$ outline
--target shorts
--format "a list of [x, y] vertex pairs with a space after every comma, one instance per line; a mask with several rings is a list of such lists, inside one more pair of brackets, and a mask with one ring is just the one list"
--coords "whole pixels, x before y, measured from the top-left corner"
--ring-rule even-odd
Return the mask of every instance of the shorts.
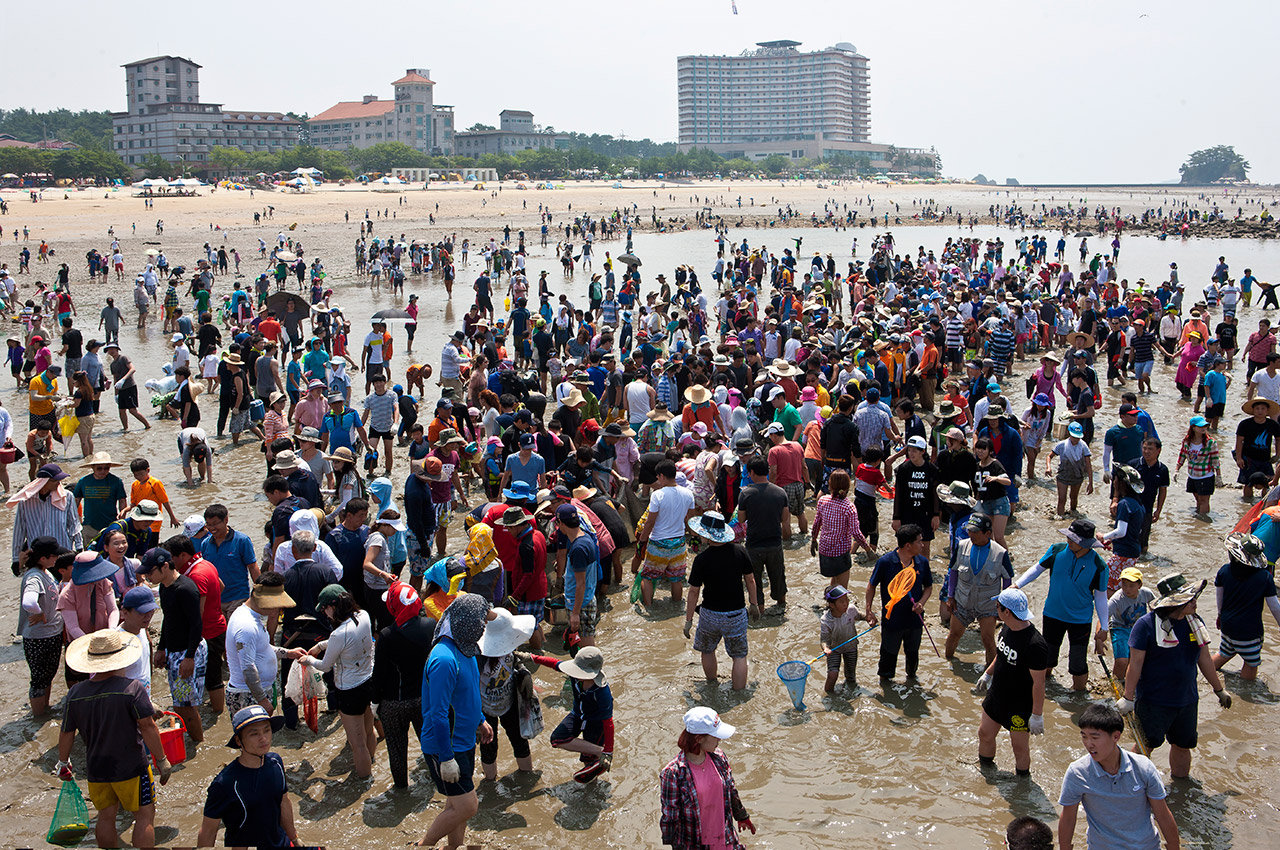
[[118, 805], [126, 811], [135, 812], [154, 803], [154, 781], [151, 767], [147, 766], [145, 774], [130, 779], [112, 782], [88, 782], [89, 797], [95, 808], [99, 811]]
[[1239, 655], [1246, 665], [1253, 667], [1260, 666], [1263, 638], [1259, 637], [1248, 641], [1236, 641], [1224, 633], [1220, 635], [1219, 655], [1226, 659], [1230, 659]]
[[29, 416], [29, 426], [31, 430], [41, 429], [42, 428], [54, 432], [58, 432], [57, 418], [53, 413], [43, 414], [37, 414], [31, 413]]
[[544, 619], [546, 608], [546, 601], [544, 597], [543, 599], [516, 602], [516, 615], [530, 615], [535, 617], [539, 623]]
[[436, 517], [438, 530], [442, 530], [447, 529], [453, 518], [454, 514], [452, 506], [452, 500], [451, 498], [439, 503], [435, 504]]
[[185, 657], [185, 651], [169, 651], [166, 655], [168, 676], [172, 702], [175, 707], [198, 707], [203, 703], [206, 689], [206, 675], [209, 658], [207, 641], [201, 640], [194, 659], [194, 671], [191, 677], [183, 679], [180, 675], [180, 666]]
[[1186, 485], [1186, 492], [1194, 495], [1205, 496], [1211, 496], [1215, 490], [1216, 486], [1216, 476], [1212, 475], [1202, 478], [1188, 478]]
[[430, 564], [431, 556], [431, 541], [428, 540], [426, 546], [422, 546], [420, 542], [412, 531], [407, 531], [406, 536], [406, 546], [408, 558], [407, 563], [410, 576], [422, 576]]
[[1015, 705], [998, 705], [989, 695], [982, 704], [983, 713], [995, 721], [1003, 728], [1011, 732], [1029, 733], [1029, 719], [1031, 712], [1031, 703], [1029, 698], [1025, 704]]
[[130, 387], [118, 388], [115, 393], [116, 405], [119, 410], [133, 410], [138, 408], [138, 387], [135, 385]]
[[258, 704], [257, 700], [253, 698], [252, 693], [246, 690], [242, 691], [227, 687], [225, 690], [225, 707], [229, 717], [234, 717], [235, 713], [242, 709]]
[[852, 566], [852, 560], [851, 553], [846, 553], [842, 555], [831, 556], [818, 554], [820, 575], [826, 578], [833, 578], [850, 571]]
[[78, 417], [78, 425], [76, 430], [76, 434], [82, 436], [92, 436], [94, 425], [95, 427], [96, 418], [94, 414], [88, 414], [90, 415]]
[[1052, 669], [1057, 666], [1062, 642], [1064, 635], [1068, 641], [1068, 672], [1073, 676], [1088, 674], [1088, 665], [1087, 654], [1092, 622], [1078, 623], [1068, 623], [1044, 614], [1042, 618], [1042, 634], [1049, 646], [1049, 657], [1048, 668]]
[[596, 633], [599, 620], [598, 603], [594, 597], [589, 601], [585, 601], [579, 611], [579, 627], [577, 632], [580, 637], [593, 637]]
[[379, 363], [377, 364], [369, 363], [366, 369], [366, 380], [371, 383], [381, 377], [387, 377], [384, 364]]
[[426, 760], [429, 772], [438, 792], [447, 797], [462, 796], [473, 792], [475, 788], [473, 779], [475, 763], [475, 747], [465, 752], [454, 752], [453, 759], [457, 762], [459, 769], [459, 778], [457, 782], [447, 784], [441, 777], [438, 757], [427, 755]]
[[1244, 467], [1240, 469], [1237, 478], [1237, 483], [1247, 486], [1251, 477], [1255, 473], [1264, 473], [1269, 479], [1274, 475], [1274, 470], [1271, 464], [1266, 461], [1262, 461], [1252, 458], [1244, 458]]
[[827, 673], [838, 672], [843, 661], [846, 678], [850, 680], [855, 680], [858, 654], [856, 641], [847, 647], [827, 654], [826, 659]]
[[1152, 372], [1154, 364], [1154, 360], [1149, 361], [1139, 362], [1133, 364], [1133, 373], [1135, 378], [1140, 379], [1148, 378]]
[[[209, 645], [209, 654], [210, 662], [205, 671], [205, 691], [223, 690], [223, 659], [227, 657], [227, 631], [212, 638], [205, 638], [205, 643]], [[231, 617], [228, 609], [223, 607], [223, 617]], [[240, 606], [238, 602], [232, 604], [232, 611]]]
[[785, 484], [783, 488], [787, 498], [787, 506], [792, 515], [798, 517], [803, 515], [804, 511], [804, 502], [806, 490], [805, 484], [800, 481]]
[[1194, 749], [1198, 742], [1198, 702], [1193, 702], [1184, 706], [1164, 706], [1154, 705], [1145, 700], [1139, 700], [1135, 707], [1135, 714], [1146, 740], [1149, 750], [1155, 750], [1167, 740], [1171, 745], [1187, 749]]
[[727, 654], [733, 659], [746, 658], [748, 650], [747, 629], [747, 612], [745, 608], [730, 612], [715, 611], [700, 607], [696, 631], [693, 642], [693, 650], [702, 653], [714, 653], [723, 637]]
[[[585, 741], [601, 746], [605, 753], [612, 753], [614, 746], [614, 727], [613, 718], [584, 720], [576, 714], [570, 712], [551, 733], [550, 741], [553, 745], [562, 744], [580, 736]], [[584, 754], [581, 759], [586, 762], [594, 758]]]
[[356, 716], [363, 715], [371, 704], [373, 692], [372, 678], [349, 689], [340, 689], [335, 687], [332, 692], [334, 705], [342, 714]]
[[368, 429], [368, 433], [371, 442], [381, 438], [384, 439], [391, 439], [395, 434], [391, 431], [381, 431], [372, 427]]
[[1219, 419], [1223, 416], [1225, 409], [1225, 402], [1207, 405], [1205, 411], [1205, 417], [1208, 419]]
[[233, 411], [230, 418], [229, 427], [232, 434], [237, 435], [249, 429], [251, 423], [250, 420], [251, 415], [250, 410], [241, 410]]
[[984, 618], [997, 618], [996, 603], [989, 602], [981, 604], [975, 608], [956, 604], [951, 616], [955, 620], [966, 626]]
[[662, 579], [673, 581], [684, 581], [687, 567], [687, 546], [684, 536], [659, 540], [650, 539], [647, 544], [645, 556], [641, 571], [642, 578], [651, 581]]
[[1122, 628], [1114, 627], [1109, 630], [1109, 635], [1112, 646], [1113, 659], [1126, 659], [1130, 657], [1130, 651], [1129, 640], [1131, 632], [1131, 628]]
[[999, 498], [980, 502], [979, 501], [977, 510], [981, 513], [990, 516], [1011, 516], [1011, 502], [1009, 496], [1003, 496]]

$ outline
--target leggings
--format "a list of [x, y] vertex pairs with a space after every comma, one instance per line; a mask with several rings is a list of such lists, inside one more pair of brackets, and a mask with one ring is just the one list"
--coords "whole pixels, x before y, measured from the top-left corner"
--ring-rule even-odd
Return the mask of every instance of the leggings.
[[522, 737], [519, 726], [519, 708], [517, 699], [513, 695], [510, 708], [499, 718], [485, 714], [485, 719], [494, 730], [494, 737], [489, 744], [480, 743], [481, 764], [496, 764], [499, 748], [497, 730], [500, 723], [512, 747], [513, 755], [517, 758], [528, 758], [530, 754], [529, 742]]
[[1087, 651], [1090, 629], [1092, 621], [1085, 623], [1068, 623], [1046, 615], [1043, 618], [1043, 635], [1049, 647], [1049, 669], [1056, 667], [1064, 634], [1068, 639], [1068, 671], [1072, 676], [1088, 674]]
[[878, 509], [875, 496], [868, 496], [855, 490], [854, 497], [854, 502], [860, 528], [873, 548], [877, 548], [879, 540], [878, 525]]
[[920, 646], [924, 627], [914, 628], [887, 628], [882, 626], [881, 635], [880, 658], [878, 668], [878, 676], [883, 679], [891, 679], [895, 676], [898, 654], [900, 648], [905, 656], [905, 672], [908, 677], [915, 676], [918, 668]]
[[408, 731], [411, 725], [417, 732], [420, 738], [422, 730], [422, 714], [420, 697], [410, 700], [384, 700], [380, 702], [377, 714], [383, 725], [390, 767], [395, 787], [406, 787], [408, 783], [407, 769], [408, 747]]
[[24, 653], [30, 672], [29, 698], [34, 699], [48, 695], [59, 665], [63, 641], [62, 634], [44, 638], [24, 638], [22, 642]]

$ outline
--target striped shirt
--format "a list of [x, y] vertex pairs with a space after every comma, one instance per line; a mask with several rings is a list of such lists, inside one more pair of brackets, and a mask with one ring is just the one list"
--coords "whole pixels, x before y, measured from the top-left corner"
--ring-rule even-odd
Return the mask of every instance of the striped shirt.
[[19, 562], [21, 553], [30, 547], [31, 541], [40, 536], [54, 537], [60, 545], [73, 551], [80, 551], [83, 547], [80, 518], [75, 497], [64, 490], [66, 502], [63, 508], [56, 507], [51, 498], [33, 497], [19, 503], [15, 509], [12, 543], [12, 559]]
[[1004, 366], [1012, 357], [1016, 341], [1013, 333], [1006, 327], [1002, 326], [991, 334], [988, 353], [991, 358], [996, 364], [996, 373], [1002, 375], [1004, 371]]
[[1154, 346], [1156, 342], [1156, 338], [1154, 334], [1148, 331], [1141, 334], [1135, 334], [1131, 341], [1131, 345], [1133, 356], [1133, 362], [1138, 363], [1144, 363], [1154, 360]]

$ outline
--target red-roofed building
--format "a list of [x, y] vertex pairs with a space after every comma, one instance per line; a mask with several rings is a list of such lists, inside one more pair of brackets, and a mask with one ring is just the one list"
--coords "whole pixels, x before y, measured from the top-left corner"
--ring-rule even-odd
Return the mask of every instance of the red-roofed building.
[[453, 107], [434, 104], [433, 95], [434, 82], [430, 78], [428, 69], [408, 69], [403, 77], [393, 82], [394, 100], [381, 100], [373, 95], [366, 95], [359, 101], [342, 101], [310, 118], [308, 122], [311, 145], [337, 150], [362, 149], [386, 142], [400, 142], [425, 153], [449, 155], [453, 153]]

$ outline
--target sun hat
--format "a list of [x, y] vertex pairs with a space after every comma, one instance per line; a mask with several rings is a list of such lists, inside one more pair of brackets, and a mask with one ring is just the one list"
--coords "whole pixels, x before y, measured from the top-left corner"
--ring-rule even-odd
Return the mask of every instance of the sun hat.
[[699, 516], [688, 519], [688, 528], [695, 533], [713, 542], [722, 543], [732, 542], [735, 536], [733, 529], [728, 526], [722, 513], [709, 511]]
[[1037, 393], [1032, 400], [1032, 404], [1042, 407], [1046, 407], [1053, 406], [1050, 397], [1045, 393]]
[[346, 400], [345, 396], [340, 393], [333, 393], [328, 396], [328, 402], [331, 404], [345, 404]]
[[999, 595], [991, 598], [1009, 611], [1020, 620], [1026, 621], [1031, 619], [1029, 602], [1025, 592], [1012, 586], [1001, 591]]
[[595, 497], [600, 492], [597, 488], [581, 485], [573, 489], [572, 494], [572, 498], [580, 501], [585, 502]]
[[734, 453], [740, 457], [753, 454], [756, 450], [756, 445], [752, 438], [748, 437], [740, 437], [735, 441], [733, 449]]
[[647, 418], [651, 420], [662, 421], [669, 421], [674, 418], [665, 402], [657, 402], [651, 411], [647, 414]]
[[326, 460], [333, 461], [342, 461], [352, 463], [356, 463], [356, 458], [351, 449], [345, 446], [342, 446], [334, 450], [333, 454], [325, 456]]
[[1047, 352], [1041, 356], [1040, 360], [1047, 360], [1060, 365], [1062, 362], [1061, 358], [1054, 352]]
[[502, 658], [530, 639], [537, 627], [539, 621], [532, 615], [514, 615], [505, 608], [499, 607], [493, 610], [494, 618], [485, 625], [484, 632], [479, 641], [480, 655], [492, 658]]
[[566, 396], [561, 403], [566, 407], [573, 408], [581, 405], [585, 403], [585, 398], [580, 390], [575, 385]]
[[226, 746], [238, 750], [241, 746], [237, 739], [241, 730], [257, 722], [268, 722], [273, 732], [278, 732], [283, 728], [285, 721], [284, 715], [270, 715], [262, 705], [254, 704], [238, 710], [233, 717], [233, 732]]
[[281, 401], [287, 400], [288, 398], [285, 394], [278, 391], [273, 391], [270, 395], [267, 402], [267, 406], [270, 407]]
[[403, 627], [421, 612], [423, 604], [420, 596], [412, 585], [399, 581], [394, 581], [382, 595], [382, 600], [386, 605], [397, 626]]
[[967, 507], [971, 509], [976, 506], [976, 500], [972, 495], [971, 486], [965, 482], [958, 481], [951, 483], [941, 483], [936, 487], [938, 498], [947, 504]]
[[156, 610], [159, 606], [154, 593], [147, 587], [133, 587], [124, 594], [120, 603], [121, 608], [127, 610], [135, 610], [141, 613], [149, 613]]
[[132, 508], [127, 515], [127, 520], [131, 521], [150, 522], [161, 521], [161, 508], [154, 500], [144, 499]]
[[77, 586], [85, 586], [110, 577], [117, 571], [116, 565], [104, 559], [100, 553], [92, 551], [87, 551], [77, 554], [74, 562], [72, 574], [72, 583]]
[[769, 372], [778, 377], [789, 377], [801, 374], [801, 370], [789, 361], [781, 358], [778, 358], [773, 360], [768, 369]]
[[1224, 539], [1224, 546], [1233, 562], [1253, 567], [1257, 569], [1265, 569], [1267, 565], [1267, 559], [1265, 549], [1261, 540], [1252, 534], [1240, 532], [1233, 532]]
[[439, 457], [429, 457], [419, 460], [415, 460], [411, 462], [411, 472], [415, 475], [420, 475], [424, 478], [429, 481], [439, 482], [447, 480], [443, 472], [443, 464]]
[[1126, 580], [1140, 582], [1143, 580], [1143, 573], [1138, 567], [1127, 567], [1121, 571], [1119, 578], [1122, 580]]
[[604, 686], [607, 681], [603, 672], [604, 658], [600, 649], [595, 646], [588, 646], [580, 649], [574, 658], [560, 663], [559, 670], [573, 678], [583, 680], [593, 680], [597, 686]]
[[1189, 583], [1181, 573], [1175, 573], [1164, 577], [1157, 584], [1157, 589], [1160, 595], [1149, 607], [1153, 610], [1181, 607], [1195, 600], [1203, 591], [1207, 585], [1207, 580], [1203, 579], [1196, 583]]
[[685, 713], [683, 720], [685, 731], [695, 735], [711, 735], [721, 740], [728, 739], [736, 732], [736, 727], [722, 721], [717, 713], [711, 708], [699, 706], [691, 709]]
[[1113, 474], [1117, 477], [1123, 477], [1131, 492], [1135, 494], [1141, 494], [1145, 489], [1145, 483], [1137, 469], [1125, 464], [1116, 464], [1113, 469]]
[[279, 452], [275, 455], [274, 470], [281, 473], [286, 472], [290, 472], [301, 468], [302, 463], [293, 450], [284, 450]]
[[527, 481], [517, 480], [512, 482], [510, 487], [502, 491], [502, 495], [504, 499], [513, 499], [525, 501], [533, 499], [537, 496], [533, 486]]
[[[389, 509], [380, 514], [374, 526], [387, 525], [395, 531], [407, 531], [407, 526], [404, 520], [399, 516], [399, 512]], [[397, 514], [393, 517], [388, 514]]]
[[445, 447], [453, 443], [465, 443], [454, 428], [444, 428], [439, 432], [437, 440], [433, 445], [436, 447]]
[[1095, 536], [1096, 526], [1092, 521], [1085, 519], [1077, 519], [1071, 523], [1067, 529], [1060, 529], [1059, 533], [1068, 538], [1068, 540], [1086, 548], [1094, 548], [1098, 543]]
[[497, 525], [507, 528], [515, 528], [531, 522], [531, 518], [525, 510], [517, 506], [509, 506], [496, 521]]
[[1243, 404], [1241, 409], [1247, 415], [1253, 416], [1253, 408], [1259, 404], [1266, 404], [1268, 409], [1267, 416], [1273, 418], [1280, 414], [1280, 403], [1270, 399], [1258, 396], [1254, 396]]
[[327, 386], [324, 381], [317, 379], [311, 379], [307, 385], [307, 390], [309, 391], [313, 389], [323, 389]]
[[251, 588], [251, 599], [256, 606], [271, 610], [293, 608], [296, 604], [285, 590], [283, 585], [273, 586], [265, 586], [260, 583], [255, 583]]
[[[464, 656], [473, 657], [481, 653], [478, 644], [486, 628], [486, 619], [491, 607], [489, 601], [479, 594], [463, 592], [459, 594], [449, 606], [437, 626], [435, 635], [437, 640], [443, 637], [449, 637]], [[561, 670], [565, 669], [567, 662], [561, 664]]]
[[65, 663], [71, 668], [79, 672], [89, 674], [110, 672], [127, 668], [140, 658], [143, 650], [138, 636], [112, 628], [108, 628], [84, 635], [72, 641], [66, 650]]
[[694, 404], [703, 404], [710, 400], [712, 394], [710, 390], [701, 384], [696, 384], [687, 388], [684, 392], [684, 398], [688, 401]]
[[809, 401], [816, 401], [818, 396], [817, 391], [814, 387], [805, 386], [801, 391], [800, 398], [802, 402]]
[[105, 451], [98, 451], [85, 460], [81, 468], [91, 468], [95, 466], [107, 466], [113, 468], [122, 466], [123, 464], [113, 461], [109, 453]]
[[948, 440], [957, 440], [963, 443], [967, 443], [965, 432], [961, 428], [954, 426], [950, 426], [944, 433], [944, 438]]
[[959, 411], [951, 400], [947, 399], [940, 402], [937, 411], [937, 417], [940, 419], [950, 419], [959, 416]]

